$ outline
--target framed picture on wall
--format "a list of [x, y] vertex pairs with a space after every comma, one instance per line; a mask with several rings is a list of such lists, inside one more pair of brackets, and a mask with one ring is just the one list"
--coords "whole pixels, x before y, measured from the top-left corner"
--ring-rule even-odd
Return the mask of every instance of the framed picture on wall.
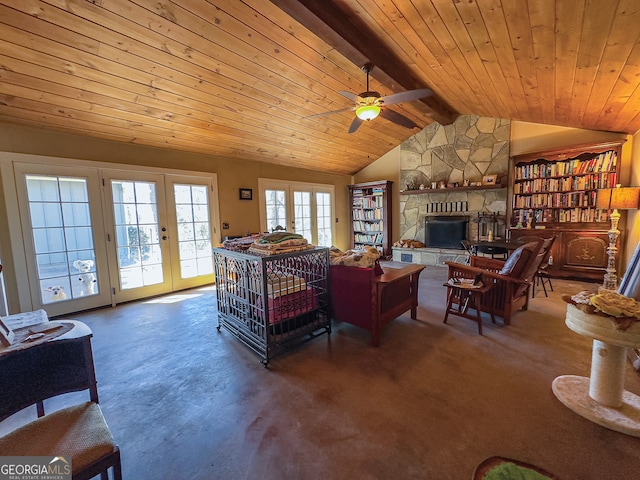
[[252, 200], [252, 189], [243, 188], [239, 188], [239, 199], [242, 200]]
[[483, 179], [482, 184], [485, 185], [496, 185], [497, 179], [497, 175], [486, 175], [488, 176], [484, 176]]

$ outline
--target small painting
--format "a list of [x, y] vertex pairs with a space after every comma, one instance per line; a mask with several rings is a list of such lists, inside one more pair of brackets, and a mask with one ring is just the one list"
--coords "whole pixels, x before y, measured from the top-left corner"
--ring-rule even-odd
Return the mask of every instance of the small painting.
[[243, 188], [239, 188], [239, 199], [242, 200], [252, 200], [252, 189]]
[[482, 184], [485, 185], [496, 185], [497, 181], [497, 175], [486, 175], [488, 176], [484, 176], [483, 179]]

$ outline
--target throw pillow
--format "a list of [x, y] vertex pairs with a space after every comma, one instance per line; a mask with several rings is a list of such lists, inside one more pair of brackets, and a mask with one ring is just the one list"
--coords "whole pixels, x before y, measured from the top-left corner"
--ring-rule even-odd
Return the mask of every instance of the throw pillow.
[[538, 246], [538, 242], [530, 242], [519, 247], [509, 256], [499, 273], [503, 275], [515, 277], [520, 277], [524, 270], [532, 255], [534, 255], [535, 251]]

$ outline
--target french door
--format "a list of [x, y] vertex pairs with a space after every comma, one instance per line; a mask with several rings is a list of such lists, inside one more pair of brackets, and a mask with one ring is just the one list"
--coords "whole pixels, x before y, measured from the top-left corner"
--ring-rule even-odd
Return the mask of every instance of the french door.
[[45, 308], [51, 316], [160, 294], [213, 282], [212, 246], [219, 241], [214, 225], [217, 218], [214, 191], [215, 177], [140, 172], [136, 171], [35, 165], [37, 164], [14, 164], [27, 268], [33, 308]]
[[117, 269], [112, 269], [111, 282], [117, 302], [160, 294], [201, 284], [213, 282], [212, 238], [209, 193], [212, 189], [211, 182], [198, 177], [156, 174], [132, 174], [128, 172], [105, 171], [103, 176], [112, 216], [109, 220], [110, 265], [117, 265]]
[[170, 259], [168, 251], [168, 220], [163, 176], [158, 174], [132, 174], [126, 171], [106, 171], [103, 175], [106, 199], [111, 208], [108, 220], [109, 263], [112, 267], [110, 284], [116, 303], [159, 294], [171, 291]]
[[102, 215], [99, 174], [96, 169], [73, 168], [30, 164], [15, 164], [16, 185], [30, 296], [33, 310], [45, 308], [49, 315], [57, 315], [90, 308], [111, 303], [104, 227]]
[[310, 184], [299, 182], [286, 182], [264, 179], [260, 179], [259, 183], [260, 197], [261, 223], [263, 231], [270, 232], [280, 228], [302, 235], [310, 244], [327, 247], [332, 246], [334, 235], [332, 218], [335, 218], [334, 209], [334, 193], [333, 186]]
[[169, 224], [175, 229], [169, 245], [171, 250], [173, 290], [182, 289], [214, 282], [214, 275], [212, 248], [219, 240], [216, 235], [215, 222], [212, 214], [215, 210], [211, 209], [213, 202], [212, 195], [215, 186], [211, 178], [165, 175], [165, 183], [168, 199], [168, 206]]

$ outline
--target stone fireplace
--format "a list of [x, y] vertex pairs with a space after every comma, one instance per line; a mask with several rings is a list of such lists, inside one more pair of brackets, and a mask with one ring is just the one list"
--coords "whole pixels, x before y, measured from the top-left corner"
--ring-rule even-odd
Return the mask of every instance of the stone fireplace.
[[[506, 216], [510, 124], [509, 120], [462, 115], [451, 125], [443, 126], [434, 122], [417, 134], [402, 143], [400, 150], [400, 239], [416, 240], [428, 244], [425, 230], [427, 218], [433, 216], [464, 216], [468, 218], [467, 233], [469, 241], [483, 237], [482, 224], [474, 219], [487, 215]], [[451, 245], [446, 247], [436, 246], [414, 249], [393, 247], [393, 260], [441, 266], [444, 261], [464, 261], [464, 251]], [[495, 176], [497, 182], [506, 188], [492, 189], [472, 188], [488, 176]], [[446, 188], [429, 189], [432, 184], [443, 184]]]

